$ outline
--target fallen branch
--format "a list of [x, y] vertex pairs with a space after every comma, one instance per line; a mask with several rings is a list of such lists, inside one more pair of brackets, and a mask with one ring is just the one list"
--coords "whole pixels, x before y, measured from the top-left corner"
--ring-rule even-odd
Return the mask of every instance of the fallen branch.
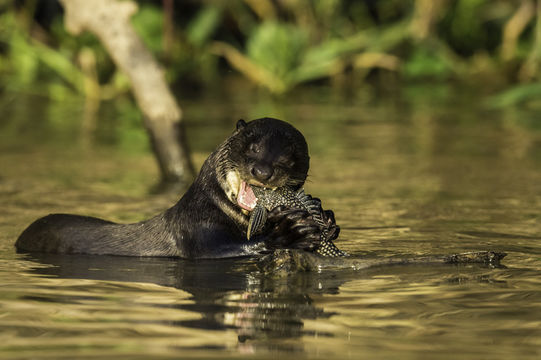
[[131, 1], [103, 0], [60, 0], [65, 10], [65, 23], [67, 30], [74, 34], [78, 34], [86, 30], [96, 35], [103, 44], [119, 69], [127, 75], [130, 80], [135, 98], [144, 115], [144, 123], [150, 136], [154, 151], [160, 167], [163, 181], [169, 183], [181, 182], [185, 184], [191, 181], [194, 174], [193, 166], [190, 160], [182, 123], [182, 113], [170, 91], [165, 80], [163, 72], [143, 43], [131, 25], [130, 18], [137, 10], [136, 4]]
[[445, 264], [468, 264], [475, 263], [496, 266], [500, 266], [500, 260], [504, 258], [507, 254], [498, 252], [488, 251], [471, 252], [448, 255], [405, 258], [368, 259], [355, 257], [323, 257], [316, 254], [299, 250], [281, 249], [275, 251], [271, 254], [265, 256], [258, 264], [261, 271], [266, 274], [277, 276], [286, 276], [296, 272], [349, 270], [356, 271], [377, 267], [401, 265], [422, 265]]

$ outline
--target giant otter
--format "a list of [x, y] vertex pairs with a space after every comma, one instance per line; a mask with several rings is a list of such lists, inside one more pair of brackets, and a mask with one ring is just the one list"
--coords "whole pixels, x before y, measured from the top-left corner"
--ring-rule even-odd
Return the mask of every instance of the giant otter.
[[[69, 254], [100, 254], [134, 256], [160, 256], [190, 258], [214, 258], [255, 255], [279, 248], [314, 250], [319, 246], [321, 230], [306, 211], [280, 206], [271, 211], [264, 231], [252, 240], [247, 240], [248, 215], [255, 205], [255, 197], [250, 185], [278, 188], [286, 185], [298, 189], [304, 184], [309, 166], [308, 147], [303, 135], [291, 125], [283, 121], [271, 118], [262, 118], [247, 123], [239, 119], [236, 130], [205, 161], [197, 178], [181, 199], [171, 208], [151, 219], [133, 224], [119, 224], [92, 217], [63, 214], [54, 214], [38, 219], [22, 232], [15, 245], [19, 251], [30, 251]], [[332, 212], [327, 210], [324, 214], [328, 223], [336, 226]]]

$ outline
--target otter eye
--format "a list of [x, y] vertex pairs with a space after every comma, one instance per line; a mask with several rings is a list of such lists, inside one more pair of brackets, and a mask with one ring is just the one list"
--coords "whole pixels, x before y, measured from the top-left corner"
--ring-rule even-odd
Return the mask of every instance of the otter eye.
[[260, 152], [260, 150], [261, 150], [259, 145], [254, 143], [253, 143], [251, 144], [250, 144], [249, 148], [250, 152], [254, 153], [256, 154]]
[[287, 157], [283, 156], [278, 159], [278, 164], [285, 167], [290, 168], [291, 168], [295, 165], [295, 161]]

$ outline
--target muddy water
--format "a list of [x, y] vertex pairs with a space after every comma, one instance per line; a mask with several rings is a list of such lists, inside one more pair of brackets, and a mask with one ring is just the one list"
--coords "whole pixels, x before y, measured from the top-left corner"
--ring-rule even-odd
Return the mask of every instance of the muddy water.
[[413, 266], [391, 267], [353, 273], [296, 274], [287, 279], [266, 278], [257, 272], [254, 259], [207, 261], [110, 257], [34, 255], [16, 254], [12, 245], [20, 231], [35, 218], [55, 211], [92, 215], [127, 223], [151, 216], [173, 204], [180, 194], [149, 195], [148, 191], [157, 180], [157, 171], [137, 124], [120, 122], [118, 109], [103, 108], [94, 120], [84, 113], [81, 102], [52, 103], [37, 98], [13, 97], [1, 101], [0, 143], [0, 358], [270, 358], [295, 358], [448, 359], [538, 359], [541, 353], [541, 110], [531, 109], [485, 111], [470, 100], [448, 96], [368, 102], [357, 99], [344, 100], [336, 95], [309, 96], [283, 101], [258, 101], [238, 93], [228, 98], [185, 100], [183, 104], [191, 144], [198, 164], [232, 129], [237, 118], [252, 118], [269, 115], [290, 120], [307, 136], [313, 161], [306, 190], [321, 198], [325, 207], [334, 209], [342, 231], [338, 245], [353, 254], [369, 258], [437, 254], [490, 249], [509, 253], [501, 269], [478, 266]]

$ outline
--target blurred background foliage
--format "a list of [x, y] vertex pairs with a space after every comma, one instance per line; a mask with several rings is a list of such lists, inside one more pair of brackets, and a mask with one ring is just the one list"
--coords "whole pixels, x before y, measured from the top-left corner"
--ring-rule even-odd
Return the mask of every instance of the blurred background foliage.
[[[163, 65], [172, 86], [200, 90], [212, 88], [231, 75], [240, 75], [264, 91], [278, 95], [286, 94], [303, 85], [320, 85], [350, 90], [366, 87], [398, 88], [406, 83], [428, 83], [432, 84], [457, 83], [479, 87], [480, 92], [491, 95], [486, 102], [487, 106], [498, 107], [536, 101], [541, 92], [540, 77], [541, 35], [541, 1], [529, 0], [229, 0], [184, 1], [158, 0], [154, 1], [137, 1], [139, 9], [133, 20], [133, 25], [145, 43]], [[116, 70], [107, 53], [96, 38], [89, 34], [74, 37], [64, 29], [62, 8], [56, 0], [0, 0], [0, 72], [2, 92], [32, 93], [58, 100], [77, 97], [105, 100], [126, 96], [129, 92], [128, 80]]]

